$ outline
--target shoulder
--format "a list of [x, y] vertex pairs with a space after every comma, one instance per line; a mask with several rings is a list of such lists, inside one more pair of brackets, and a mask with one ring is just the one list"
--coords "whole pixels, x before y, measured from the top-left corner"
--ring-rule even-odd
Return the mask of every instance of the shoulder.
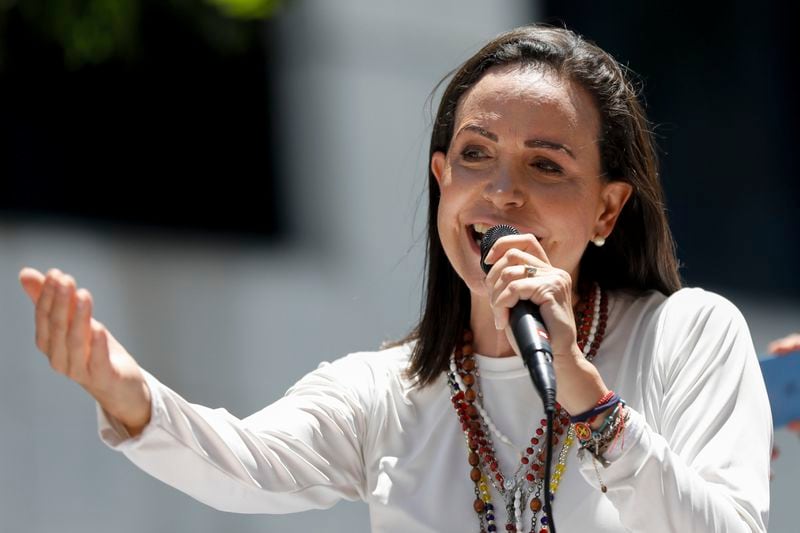
[[724, 297], [716, 293], [697, 287], [692, 287], [688, 288], [682, 288], [665, 299], [669, 306], [682, 306], [688, 308], [699, 310], [704, 310], [719, 309], [728, 312], [739, 312], [734, 304]]
[[613, 291], [612, 296], [613, 308], [623, 320], [641, 321], [644, 325], [654, 327], [678, 327], [685, 326], [696, 327], [711, 324], [709, 320], [715, 323], [743, 322], [743, 318], [737, 307], [727, 299], [716, 293], [699, 288], [683, 288], [668, 296], [656, 291], [635, 292], [623, 290]]
[[741, 312], [731, 301], [716, 293], [698, 288], [685, 288], [676, 292], [665, 299], [654, 315], [656, 357], [667, 378], [672, 379], [684, 374], [704, 375], [724, 367], [731, 369], [749, 364], [755, 360], [755, 353], [748, 326]]
[[407, 368], [413, 344], [409, 343], [375, 351], [363, 351], [351, 353], [331, 361], [322, 361], [315, 370], [308, 373], [286, 393], [289, 394], [296, 393], [299, 389], [311, 386], [317, 388], [321, 386], [344, 390], [349, 390], [356, 393], [368, 393], [376, 388], [385, 388], [389, 381], [403, 380], [405, 375], [403, 371]]
[[372, 351], [364, 351], [354, 352], [331, 362], [321, 362], [318, 368], [343, 369], [374, 373], [375, 375], [396, 374], [407, 367], [413, 347], [413, 342]]
[[746, 321], [735, 305], [719, 294], [699, 288], [684, 288], [668, 296], [656, 291], [637, 292], [627, 291], [612, 291], [609, 324], [609, 338], [616, 338], [635, 353], [648, 355], [651, 360], [673, 363], [699, 350], [721, 353], [718, 349], [738, 338], [744, 344], [751, 343]]
[[740, 311], [731, 301], [716, 293], [699, 288], [684, 288], [672, 294], [664, 300], [659, 313], [659, 318], [664, 327], [675, 327], [692, 330], [705, 330], [722, 327], [727, 328], [733, 326], [745, 326], [745, 321]]

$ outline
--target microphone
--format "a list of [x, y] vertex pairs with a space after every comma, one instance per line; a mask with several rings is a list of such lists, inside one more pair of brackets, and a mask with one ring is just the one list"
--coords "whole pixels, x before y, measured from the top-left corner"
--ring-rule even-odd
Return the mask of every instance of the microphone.
[[[540, 313], [539, 306], [528, 300], [520, 300], [510, 311], [510, 317], [509, 324], [515, 344], [528, 370], [534, 385], [543, 402], [546, 413], [554, 413], [556, 400], [556, 381], [552, 361], [552, 351], [547, 330]], [[499, 238], [510, 235], [519, 235], [518, 229], [508, 225], [497, 225], [490, 228], [484, 235], [481, 241], [481, 267], [487, 274], [492, 266], [485, 263], [485, 258], [492, 247]]]

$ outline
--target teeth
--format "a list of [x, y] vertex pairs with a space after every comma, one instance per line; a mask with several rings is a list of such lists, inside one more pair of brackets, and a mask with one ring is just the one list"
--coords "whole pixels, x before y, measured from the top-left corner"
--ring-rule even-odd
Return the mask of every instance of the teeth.
[[478, 233], [482, 235], [486, 233], [491, 226], [484, 224], [482, 224], [478, 223], [480, 224], [475, 224], [473, 225], [473, 229]]
[[[492, 226], [487, 224], [477, 223], [472, 225], [472, 229], [482, 238], [483, 236]], [[542, 242], [542, 237], [538, 236], [539, 235], [534, 235], [537, 241]], [[480, 238], [475, 240], [480, 246]]]

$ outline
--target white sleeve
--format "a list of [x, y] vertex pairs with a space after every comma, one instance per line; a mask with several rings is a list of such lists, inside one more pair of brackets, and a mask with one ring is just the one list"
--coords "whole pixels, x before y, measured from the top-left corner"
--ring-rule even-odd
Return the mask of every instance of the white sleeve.
[[361, 444], [368, 415], [369, 384], [373, 383], [369, 366], [362, 360], [349, 356], [330, 364], [326, 363], [304, 377], [278, 401], [245, 419], [239, 420], [224, 409], [213, 409], [190, 403], [145, 371], [145, 377], [152, 394], [152, 419], [139, 436], [130, 438], [124, 427], [97, 405], [100, 438], [110, 447], [122, 452], [141, 469], [167, 484], [216, 509], [230, 512], [282, 514], [310, 509], [329, 508], [341, 499], [353, 500], [364, 499], [366, 482]]
[[[726, 532], [766, 532], [769, 504], [769, 464], [772, 441], [772, 427], [770, 406], [749, 331], [742, 315], [730, 302], [716, 295], [698, 289], [682, 290], [668, 299], [657, 319], [653, 375], [639, 377], [650, 382], [645, 385], [651, 396], [645, 409], [649, 417], [631, 410], [631, 419], [624, 433], [624, 449], [614, 449], [609, 468], [599, 467], [599, 473], [608, 488], [607, 496], [618, 510], [621, 522], [632, 532]], [[597, 475], [590, 459], [585, 459], [580, 469], [586, 480], [597, 487]]]

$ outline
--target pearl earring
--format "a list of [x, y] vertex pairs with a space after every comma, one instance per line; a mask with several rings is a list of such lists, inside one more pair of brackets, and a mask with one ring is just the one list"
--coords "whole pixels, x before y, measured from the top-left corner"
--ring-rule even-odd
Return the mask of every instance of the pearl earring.
[[598, 247], [602, 247], [605, 244], [606, 240], [602, 235], [596, 235], [591, 241], [594, 245]]

